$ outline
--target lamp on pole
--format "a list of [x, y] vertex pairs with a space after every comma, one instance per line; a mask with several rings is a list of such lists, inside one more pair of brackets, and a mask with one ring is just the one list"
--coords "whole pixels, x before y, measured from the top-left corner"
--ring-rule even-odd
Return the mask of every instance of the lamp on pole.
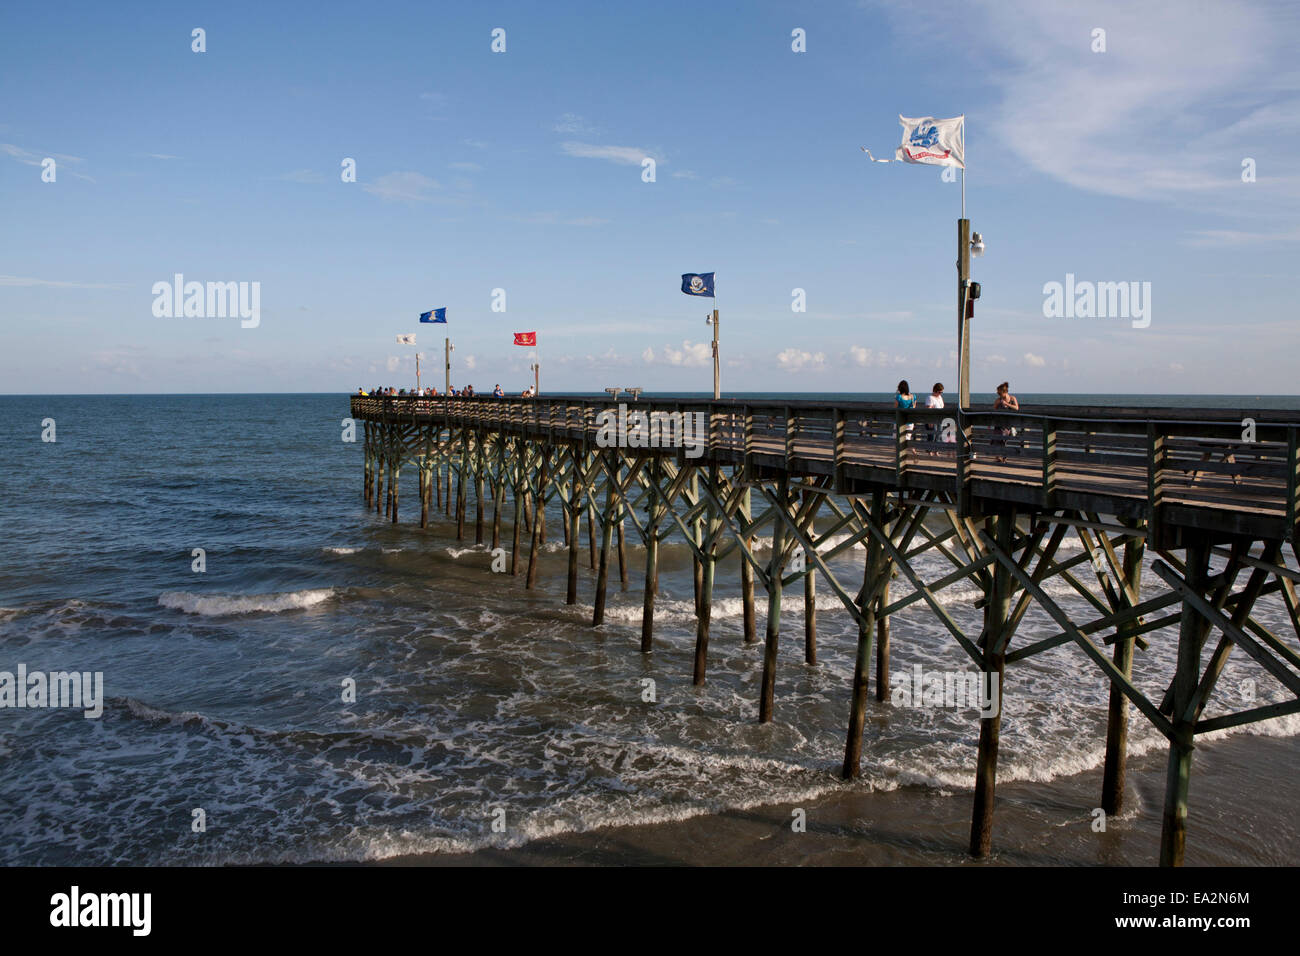
[[450, 395], [450, 356], [454, 348], [449, 338], [445, 338], [445, 388], [444, 395]]
[[973, 312], [973, 301], [979, 297], [979, 284], [970, 282], [970, 258], [982, 256], [986, 248], [980, 232], [971, 233], [969, 219], [961, 218], [958, 222], [958, 351], [959, 409], [966, 410], [970, 404], [970, 319]]
[[530, 366], [530, 368], [534, 373], [535, 380], [533, 397], [537, 397], [539, 393], [539, 380], [540, 364], [538, 361], [534, 361]]

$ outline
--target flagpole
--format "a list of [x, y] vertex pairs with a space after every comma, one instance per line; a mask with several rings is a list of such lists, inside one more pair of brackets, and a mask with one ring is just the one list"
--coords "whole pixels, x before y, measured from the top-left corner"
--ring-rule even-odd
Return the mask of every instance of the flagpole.
[[719, 310], [715, 308], [712, 315], [713, 335], [712, 347], [713, 355], [714, 387], [714, 392], [713, 396], [715, 401], [720, 399], [720, 368], [719, 345]]

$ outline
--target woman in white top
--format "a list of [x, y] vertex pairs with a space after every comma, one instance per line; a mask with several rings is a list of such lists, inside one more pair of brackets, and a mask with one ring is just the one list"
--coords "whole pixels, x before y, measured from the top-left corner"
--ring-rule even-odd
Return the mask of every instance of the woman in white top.
[[[928, 423], [927, 429], [931, 443], [956, 441], [951, 429], [945, 429], [942, 424]], [[927, 399], [926, 407], [932, 409], [943, 409], [945, 405], [942, 395], [944, 388], [943, 384], [936, 382], [932, 388], [932, 392]], [[929, 451], [930, 456], [935, 456], [936, 451]]]

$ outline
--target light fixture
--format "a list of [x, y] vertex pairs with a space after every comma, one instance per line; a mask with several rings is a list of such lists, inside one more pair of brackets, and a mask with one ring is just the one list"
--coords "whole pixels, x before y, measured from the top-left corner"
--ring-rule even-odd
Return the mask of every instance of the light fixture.
[[975, 257], [980, 257], [984, 254], [985, 246], [982, 236], [979, 232], [974, 232], [971, 237], [970, 250], [971, 255]]
[[713, 320], [712, 317], [712, 313], [708, 313], [706, 316], [706, 325], [711, 325]]

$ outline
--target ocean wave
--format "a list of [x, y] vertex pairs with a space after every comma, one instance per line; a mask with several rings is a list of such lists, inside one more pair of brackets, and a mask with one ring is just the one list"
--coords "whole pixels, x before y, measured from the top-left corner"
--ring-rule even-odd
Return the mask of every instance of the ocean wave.
[[158, 602], [160, 606], [202, 616], [220, 616], [256, 613], [277, 613], [308, 608], [324, 602], [334, 595], [335, 588], [325, 588], [276, 593], [240, 595], [236, 594], [195, 594], [191, 592], [166, 592], [159, 596]]

